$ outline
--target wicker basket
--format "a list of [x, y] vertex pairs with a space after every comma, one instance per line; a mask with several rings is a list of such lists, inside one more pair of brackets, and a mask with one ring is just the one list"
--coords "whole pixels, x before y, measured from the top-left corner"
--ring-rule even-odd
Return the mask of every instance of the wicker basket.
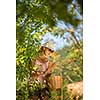
[[61, 89], [62, 83], [62, 77], [60, 76], [53, 76], [51, 79], [52, 85], [54, 90], [55, 89]]

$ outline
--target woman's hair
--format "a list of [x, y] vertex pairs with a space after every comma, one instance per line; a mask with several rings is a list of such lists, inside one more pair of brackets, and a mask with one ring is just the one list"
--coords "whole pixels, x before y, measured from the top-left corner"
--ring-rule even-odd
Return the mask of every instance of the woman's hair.
[[47, 51], [51, 52], [52, 54], [54, 51], [47, 47], [43, 46], [41, 46], [41, 49], [44, 54], [46, 54]]

